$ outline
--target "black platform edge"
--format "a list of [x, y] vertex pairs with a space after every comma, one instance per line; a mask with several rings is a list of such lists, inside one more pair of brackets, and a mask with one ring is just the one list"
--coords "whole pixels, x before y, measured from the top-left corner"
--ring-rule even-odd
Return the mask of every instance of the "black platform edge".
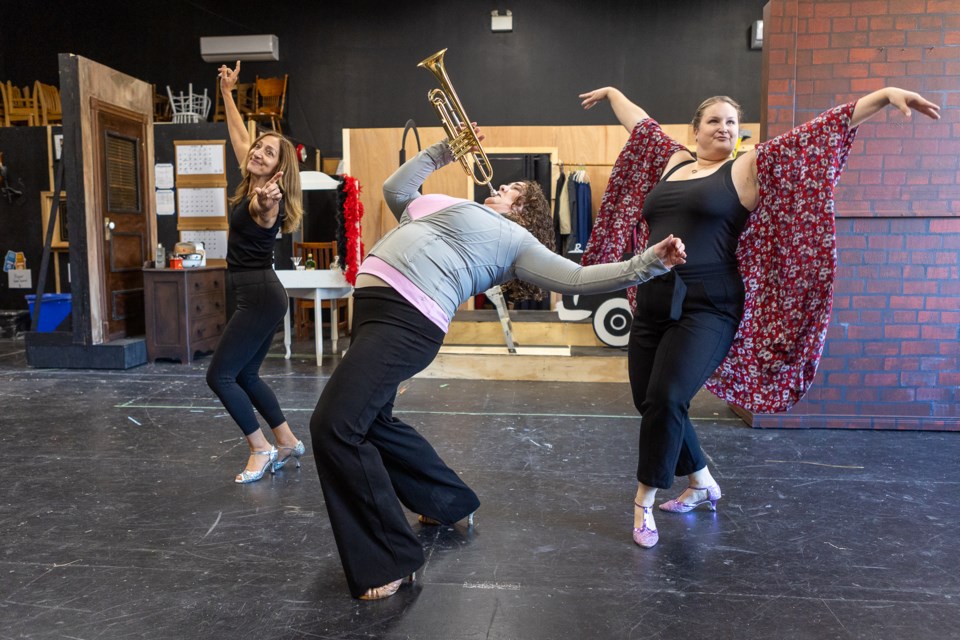
[[98, 345], [85, 345], [73, 343], [73, 334], [69, 332], [25, 332], [26, 360], [31, 367], [42, 368], [97, 369], [129, 369], [147, 363], [146, 341], [144, 337], [125, 338]]

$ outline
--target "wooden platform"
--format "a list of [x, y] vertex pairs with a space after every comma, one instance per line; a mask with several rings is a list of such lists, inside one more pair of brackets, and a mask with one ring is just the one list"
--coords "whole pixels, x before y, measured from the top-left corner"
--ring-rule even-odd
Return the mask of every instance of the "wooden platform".
[[627, 382], [626, 350], [607, 347], [597, 339], [589, 322], [561, 322], [554, 311], [515, 311], [510, 314], [517, 354], [508, 353], [497, 313], [492, 310], [458, 311], [440, 353], [431, 365], [417, 376], [423, 378], [473, 379], [484, 380], [532, 380], [566, 382]]
[[[556, 312], [548, 311], [511, 311], [511, 319], [515, 344], [530, 346], [606, 347], [603, 343], [597, 338], [589, 321], [579, 322], [560, 322]], [[493, 310], [476, 310], [472, 311], [459, 311], [454, 318], [444, 345], [489, 345], [504, 346], [505, 342], [497, 313]]]

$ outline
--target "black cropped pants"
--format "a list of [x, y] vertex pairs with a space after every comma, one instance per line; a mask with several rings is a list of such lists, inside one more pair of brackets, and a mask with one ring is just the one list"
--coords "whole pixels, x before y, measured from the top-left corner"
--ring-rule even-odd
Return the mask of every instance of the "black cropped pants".
[[439, 350], [445, 334], [390, 287], [358, 288], [354, 293], [354, 311], [351, 344], [323, 390], [311, 419], [312, 444], [328, 514], [351, 594], [357, 598], [367, 590], [406, 576], [424, 564], [423, 550], [401, 506], [444, 523], [456, 522], [476, 510], [480, 503], [475, 493], [446, 465], [422, 434], [392, 414], [398, 385], [430, 365]]
[[286, 291], [272, 269], [227, 273], [227, 298], [228, 310], [233, 310], [209, 365], [206, 377], [207, 383], [220, 399], [226, 409], [247, 437], [260, 428], [253, 408], [261, 414], [272, 429], [286, 421], [275, 395], [268, 385], [260, 378], [259, 371], [269, 349], [278, 326], [286, 312], [288, 301]]
[[675, 476], [686, 476], [707, 467], [707, 461], [689, 417], [690, 402], [729, 352], [743, 312], [744, 288], [739, 272], [725, 272], [697, 277], [684, 276], [686, 291], [679, 320], [668, 318], [670, 305], [662, 299], [673, 289], [655, 279], [638, 287], [636, 315], [633, 320], [628, 350], [628, 369], [634, 403], [641, 415], [637, 480], [650, 487], [669, 488]]

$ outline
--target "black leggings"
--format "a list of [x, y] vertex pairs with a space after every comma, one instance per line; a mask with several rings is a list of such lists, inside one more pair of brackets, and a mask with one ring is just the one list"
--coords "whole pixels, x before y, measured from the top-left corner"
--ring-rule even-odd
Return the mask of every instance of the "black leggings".
[[707, 463], [688, 413], [690, 402], [729, 351], [742, 314], [744, 290], [739, 274], [731, 273], [689, 280], [679, 320], [655, 317], [664, 306], [663, 301], [655, 298], [664, 295], [663, 289], [645, 284], [638, 286], [637, 313], [633, 320], [628, 351], [628, 368], [634, 402], [642, 416], [639, 440], [637, 480], [650, 487], [669, 488], [675, 476], [687, 476], [706, 467]]
[[444, 333], [391, 288], [374, 287], [355, 290], [351, 344], [324, 388], [311, 419], [312, 444], [329, 518], [351, 594], [356, 598], [369, 588], [381, 586], [414, 572], [425, 562], [422, 547], [409, 525], [401, 503], [411, 510], [445, 523], [456, 522], [476, 510], [480, 503], [475, 493], [443, 461], [422, 435], [391, 413], [399, 384], [429, 366], [442, 344]]
[[249, 436], [260, 428], [254, 408], [261, 414], [272, 429], [286, 421], [275, 395], [259, 375], [259, 370], [268, 352], [279, 323], [286, 312], [288, 301], [286, 292], [273, 270], [265, 270], [227, 273], [228, 308], [234, 310], [222, 335], [207, 372], [206, 380], [245, 435]]

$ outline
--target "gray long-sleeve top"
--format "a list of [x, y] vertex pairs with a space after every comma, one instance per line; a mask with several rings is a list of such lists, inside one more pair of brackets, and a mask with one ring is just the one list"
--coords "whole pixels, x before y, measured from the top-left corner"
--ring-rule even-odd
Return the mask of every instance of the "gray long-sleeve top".
[[383, 195], [400, 224], [388, 233], [368, 252], [398, 271], [452, 318], [458, 306], [471, 297], [499, 284], [517, 278], [556, 292], [586, 294], [612, 291], [638, 284], [669, 271], [650, 248], [627, 261], [583, 267], [550, 251], [525, 229], [484, 205], [465, 200], [457, 200], [451, 205], [415, 219], [407, 209], [420, 195], [417, 190], [432, 172], [454, 160], [446, 142], [440, 142], [424, 150], [403, 165], [383, 184]]

